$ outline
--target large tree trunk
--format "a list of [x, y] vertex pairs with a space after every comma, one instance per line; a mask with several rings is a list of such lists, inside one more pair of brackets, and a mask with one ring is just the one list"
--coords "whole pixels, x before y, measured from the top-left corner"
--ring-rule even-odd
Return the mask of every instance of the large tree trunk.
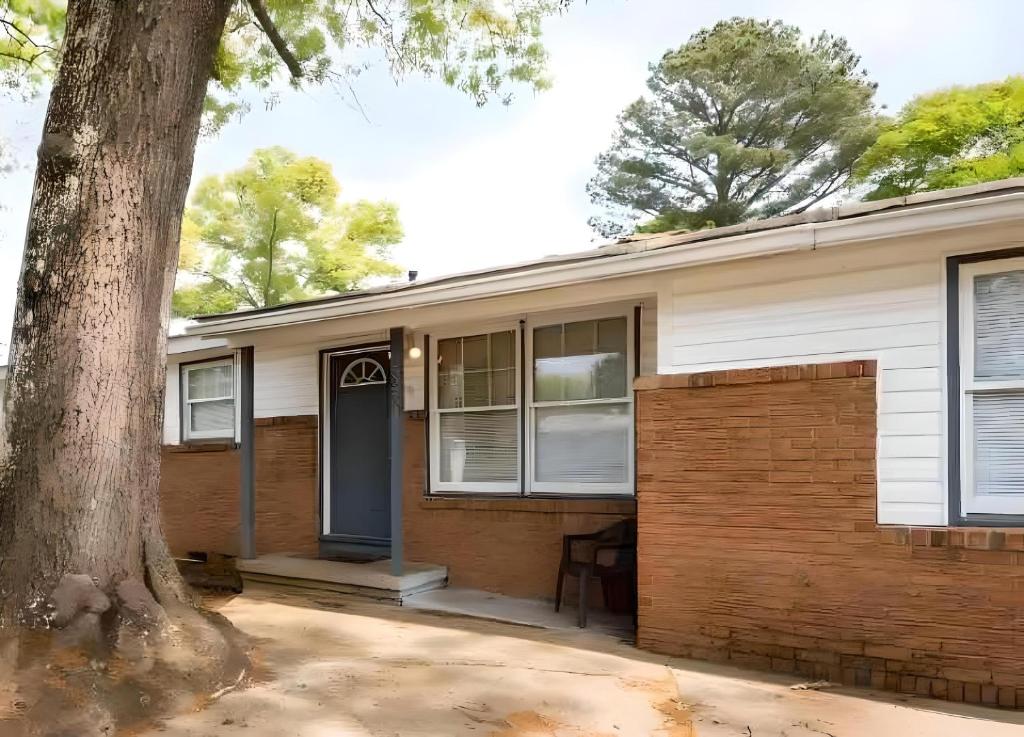
[[168, 556], [160, 528], [158, 491], [167, 325], [178, 251], [180, 225], [208, 80], [231, 0], [70, 0], [65, 47], [45, 119], [24, 252], [5, 397], [8, 452], [0, 482], [0, 624], [38, 625], [53, 591], [68, 574], [86, 575], [112, 600], [122, 581], [145, 582], [159, 601], [182, 596], [184, 589]]

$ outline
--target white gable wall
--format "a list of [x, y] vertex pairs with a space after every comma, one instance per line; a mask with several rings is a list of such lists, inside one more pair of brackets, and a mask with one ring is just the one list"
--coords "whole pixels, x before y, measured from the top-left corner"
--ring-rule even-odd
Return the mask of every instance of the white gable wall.
[[676, 271], [663, 283], [659, 296], [659, 373], [680, 373], [864, 359], [878, 360], [878, 520], [882, 523], [932, 525], [946, 524], [944, 372], [945, 290], [944, 257], [950, 254], [1015, 246], [1013, 231], [990, 229], [829, 249]]

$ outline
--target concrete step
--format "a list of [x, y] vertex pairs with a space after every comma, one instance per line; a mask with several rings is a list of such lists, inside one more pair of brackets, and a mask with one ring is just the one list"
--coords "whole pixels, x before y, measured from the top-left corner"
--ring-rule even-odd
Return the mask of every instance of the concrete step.
[[390, 559], [361, 563], [321, 560], [285, 554], [274, 554], [246, 560], [237, 560], [237, 568], [244, 582], [330, 591], [400, 604], [405, 598], [416, 594], [441, 588], [447, 585], [447, 569], [442, 566], [418, 563], [403, 563], [403, 575], [392, 576]]

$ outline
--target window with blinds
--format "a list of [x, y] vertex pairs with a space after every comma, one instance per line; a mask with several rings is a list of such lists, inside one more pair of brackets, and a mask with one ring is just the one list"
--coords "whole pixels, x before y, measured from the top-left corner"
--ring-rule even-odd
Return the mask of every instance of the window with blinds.
[[629, 324], [625, 315], [606, 318], [576, 321], [535, 327], [532, 332], [532, 394], [530, 408], [530, 436], [532, 443], [531, 491], [545, 493], [627, 493], [631, 489], [632, 413], [631, 377], [628, 346]]
[[467, 335], [439, 336], [431, 339], [430, 412], [430, 488], [431, 492], [574, 495], [633, 494], [633, 313], [574, 313], [573, 319], [528, 318], [515, 327]]
[[233, 358], [182, 365], [182, 428], [184, 441], [203, 439], [235, 439], [235, 372]]
[[442, 339], [437, 342], [435, 428], [437, 435], [436, 456], [437, 488], [448, 491], [513, 492], [519, 491], [519, 428], [517, 350], [517, 330], [501, 331]]
[[1024, 259], [1010, 259], [967, 264], [961, 268], [961, 333], [962, 479], [961, 494], [962, 514], [1024, 514]]

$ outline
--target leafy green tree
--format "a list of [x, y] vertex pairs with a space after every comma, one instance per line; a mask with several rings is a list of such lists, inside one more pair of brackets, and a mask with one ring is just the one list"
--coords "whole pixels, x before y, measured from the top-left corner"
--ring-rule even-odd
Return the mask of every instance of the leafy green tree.
[[174, 312], [185, 315], [230, 311], [243, 304], [255, 308], [356, 288], [369, 277], [399, 274], [398, 267], [387, 261], [388, 248], [403, 237], [394, 203], [362, 201], [349, 204], [338, 203], [340, 188], [327, 163], [314, 157], [299, 157], [281, 147], [256, 150], [244, 167], [227, 175], [206, 177], [198, 186], [183, 221], [178, 273], [186, 276], [174, 295]]
[[[209, 692], [240, 677], [226, 639], [198, 613], [163, 539], [159, 514], [160, 442], [165, 381], [166, 339], [185, 204], [200, 127], [219, 125], [240, 108], [238, 90], [256, 86], [272, 97], [278, 81], [344, 84], [367, 62], [383, 57], [397, 79], [412, 73], [433, 76], [480, 102], [493, 98], [508, 101], [509, 82], [543, 88], [545, 52], [539, 42], [541, 19], [562, 5], [558, 0], [69, 0], [0, 0], [0, 37], [16, 38], [0, 47], [3, 80], [23, 91], [53, 77], [40, 140], [17, 299], [4, 401], [7, 451], [0, 464], [0, 640], [19, 636], [23, 628], [38, 629], [28, 641], [36, 653], [90, 636], [98, 654], [116, 642], [119, 654], [139, 653], [146, 666], [121, 668], [115, 684], [103, 667], [63, 684], [44, 668], [47, 658], [17, 656], [19, 693], [28, 703], [46, 703], [46, 733], [112, 734], [131, 703]], [[320, 288], [344, 279], [341, 261], [315, 275]], [[160, 673], [159, 693], [153, 689], [149, 673]], [[62, 602], [55, 613], [40, 604]]]
[[954, 87], [918, 97], [907, 104], [858, 162], [856, 174], [858, 182], [872, 185], [865, 198], [871, 200], [967, 185], [1024, 175], [1024, 76], [1012, 76], [1003, 81], [967, 87]]
[[875, 138], [878, 123], [873, 103], [875, 86], [859, 66], [859, 58], [842, 38], [824, 33], [804, 41], [798, 28], [778, 22], [736, 18], [697, 32], [688, 42], [653, 64], [647, 86], [651, 94], [630, 104], [620, 116], [613, 145], [597, 159], [598, 173], [587, 186], [593, 202], [606, 210], [590, 223], [605, 236], [617, 235], [635, 228], [652, 232], [728, 225], [753, 218], [801, 212], [844, 186], [857, 159]]

